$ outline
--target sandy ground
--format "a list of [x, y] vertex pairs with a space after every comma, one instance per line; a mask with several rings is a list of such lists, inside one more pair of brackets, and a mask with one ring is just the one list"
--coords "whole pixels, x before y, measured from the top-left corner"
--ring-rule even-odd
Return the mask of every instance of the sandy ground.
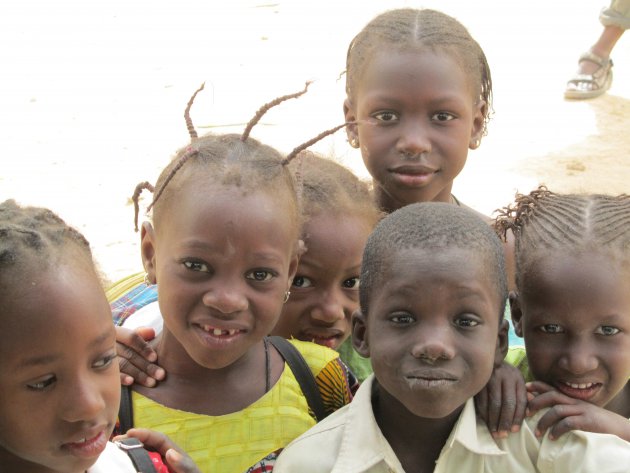
[[[385, 9], [403, 6], [438, 8], [462, 20], [485, 49], [492, 69], [495, 87], [495, 115], [480, 149], [470, 153], [468, 164], [455, 183], [456, 196], [486, 214], [509, 202], [516, 190], [527, 192], [542, 182], [557, 191], [628, 192], [630, 129], [630, 38], [623, 37], [614, 52], [616, 78], [609, 95], [587, 102], [569, 102], [561, 98], [565, 83], [575, 69], [577, 56], [599, 36], [598, 12], [605, 0], [507, 2], [499, 0], [384, 1], [362, 0], [264, 3], [260, 0], [227, 1], [131, 2], [28, 1], [0, 3], [0, 145], [3, 152], [0, 174], [0, 199], [13, 198], [24, 204], [48, 206], [86, 233], [106, 274], [112, 281], [141, 268], [137, 235], [133, 231], [130, 196], [136, 183], [146, 180], [154, 181], [175, 150], [189, 141], [182, 115], [188, 97], [205, 80], [207, 91], [198, 98], [191, 116], [202, 130], [239, 131], [263, 102], [301, 88], [305, 80], [316, 80], [306, 97], [274, 109], [254, 131], [254, 136], [285, 151], [342, 121], [343, 81], [338, 78], [344, 69], [346, 45], [367, 21]], [[333, 154], [363, 177], [367, 176], [358, 152], [349, 147], [342, 132], [314, 147], [319, 151]]]

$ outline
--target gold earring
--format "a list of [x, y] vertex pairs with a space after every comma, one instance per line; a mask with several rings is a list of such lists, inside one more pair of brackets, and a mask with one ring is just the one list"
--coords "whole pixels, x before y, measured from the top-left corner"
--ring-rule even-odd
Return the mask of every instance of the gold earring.
[[148, 286], [149, 286], [153, 285], [151, 281], [149, 280], [148, 273], [146, 273], [144, 277], [144, 283]]
[[283, 303], [286, 303], [289, 299], [290, 295], [290, 291], [286, 291], [284, 295]]
[[352, 147], [356, 149], [360, 148], [359, 147], [359, 142], [357, 138], [354, 137], [350, 139], [349, 142], [351, 146]]

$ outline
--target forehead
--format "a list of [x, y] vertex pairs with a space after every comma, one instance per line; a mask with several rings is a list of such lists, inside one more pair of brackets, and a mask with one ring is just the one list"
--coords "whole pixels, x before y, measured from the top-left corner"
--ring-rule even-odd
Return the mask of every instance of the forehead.
[[350, 253], [354, 254], [359, 253], [361, 257], [368, 237], [372, 229], [364, 217], [345, 214], [334, 214], [321, 212], [313, 216], [304, 224], [303, 237], [308, 250], [312, 252], [314, 250], [336, 254], [341, 257]]
[[390, 48], [376, 49], [366, 61], [357, 77], [355, 86], [356, 94], [377, 93], [383, 93], [402, 88], [407, 91], [414, 90], [420, 93], [447, 96], [464, 92], [472, 98], [474, 94], [471, 74], [467, 74], [461, 66], [457, 56], [447, 49], [413, 48], [399, 48]]
[[424, 249], [415, 248], [393, 251], [388, 258], [381, 279], [381, 284], [376, 284], [375, 292], [381, 291], [396, 290], [401, 287], [405, 287], [413, 293], [430, 293], [438, 288], [442, 291], [465, 290], [499, 302], [500, 296], [488, 263], [476, 252], [470, 249], [454, 248]]
[[283, 193], [276, 194], [265, 190], [245, 190], [237, 186], [216, 184], [205, 192], [193, 186], [184, 189], [179, 193], [168, 217], [162, 219], [156, 227], [159, 237], [174, 240], [190, 239], [200, 242], [213, 240], [221, 236], [230, 235], [236, 238], [244, 237], [261, 244], [269, 243], [284, 250], [287, 245], [292, 245], [298, 239], [298, 225], [295, 214], [287, 209]]
[[546, 251], [533, 256], [522, 272], [521, 281], [521, 296], [525, 305], [533, 303], [543, 303], [582, 306], [600, 304], [615, 305], [624, 307], [623, 312], [630, 312], [630, 261], [611, 254], [600, 252], [571, 252], [567, 251], [553, 252]]
[[81, 341], [99, 337], [104, 334], [109, 334], [113, 341], [114, 331], [110, 309], [100, 282], [91, 268], [83, 268], [79, 265], [72, 266], [58, 265], [40, 273], [32, 274], [15, 293], [11, 301], [3, 306], [2, 319], [3, 328], [0, 332], [0, 359], [6, 361], [28, 356], [44, 355], [53, 352], [60, 354], [81, 345]]

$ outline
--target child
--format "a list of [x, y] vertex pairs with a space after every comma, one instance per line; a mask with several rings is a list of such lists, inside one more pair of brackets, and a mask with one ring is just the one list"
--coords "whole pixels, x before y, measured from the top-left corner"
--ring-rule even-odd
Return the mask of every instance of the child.
[[[341, 358], [361, 382], [371, 373], [370, 361], [357, 355], [348, 339], [350, 332], [350, 316], [358, 307], [359, 272], [363, 250], [367, 237], [381, 216], [375, 204], [367, 185], [346, 168], [332, 160], [304, 151], [291, 165], [292, 171], [300, 175], [301, 187], [300, 192], [304, 222], [301, 237], [305, 245], [291, 288], [291, 295], [283, 307], [281, 317], [272, 331], [273, 335], [313, 342], [338, 350]], [[142, 276], [123, 279], [118, 285], [119, 291], [112, 291], [113, 309], [119, 321], [124, 321], [126, 327], [148, 324], [159, 332], [161, 327], [159, 311], [152, 311], [151, 316], [157, 318], [157, 322], [146, 315], [151, 309], [146, 305], [157, 299], [157, 286], [142, 285]], [[142, 384], [146, 384], [152, 373], [136, 372], [133, 366], [125, 365], [124, 369]], [[146, 365], [141, 359], [133, 358], [133, 363], [148, 370], [156, 365]], [[135, 351], [127, 349], [128, 357], [133, 357]], [[135, 310], [147, 307], [139, 311], [132, 316]]]
[[[52, 472], [75, 473], [110, 473], [137, 472], [129, 455], [107, 441], [114, 427], [120, 395], [118, 367], [115, 350], [115, 335], [108, 305], [92, 257], [88, 242], [81, 234], [48, 209], [18, 206], [13, 200], [0, 203], [0, 298], [2, 302], [0, 340], [0, 468], [2, 472], [36, 473]], [[165, 456], [172, 472], [199, 472], [166, 437], [142, 429], [129, 434], [139, 438]]]
[[473, 396], [485, 386], [494, 368], [500, 364], [507, 348], [507, 327], [502, 315], [507, 293], [503, 254], [500, 242], [489, 226], [471, 212], [445, 203], [425, 203], [407, 206], [391, 214], [380, 222], [368, 240], [362, 262], [359, 311], [353, 315], [353, 343], [360, 353], [371, 357], [374, 374], [361, 385], [352, 403], [333, 414], [291, 443], [280, 456], [274, 470], [279, 473], [304, 471], [315, 472], [502, 472], [549, 471], [557, 472], [625, 472], [630, 461], [630, 444], [613, 436], [578, 432], [567, 434], [565, 442], [550, 442], [547, 437], [538, 439], [528, 424], [505, 439], [493, 440], [485, 424], [476, 420]]
[[[288, 98], [299, 97], [304, 92], [279, 98], [260, 109], [241, 135], [206, 135], [198, 138], [188, 115], [192, 99], [185, 114], [193, 143], [180, 151], [158, 178], [152, 204], [153, 222], [142, 223], [141, 251], [148, 282], [159, 285], [158, 304], [165, 326], [152, 345], [168, 376], [153, 389], [134, 384], [132, 395], [134, 424], [163, 431], [187, 451], [203, 471], [241, 471], [282, 448], [291, 440], [315, 424], [296, 378], [267, 337], [278, 321], [297, 269], [301, 216], [292, 174], [286, 166], [302, 147], [284, 158], [275, 150], [249, 137], [250, 131], [266, 110]], [[333, 350], [313, 344], [293, 341], [315, 376], [328, 413], [349, 402], [351, 397], [347, 370]]]
[[477, 149], [485, 132], [492, 98], [492, 84], [489, 66], [483, 51], [461, 23], [449, 16], [435, 10], [406, 8], [388, 11], [376, 17], [352, 40], [348, 49], [346, 71], [346, 99], [343, 106], [346, 121], [354, 123], [346, 128], [351, 147], [360, 148], [366, 168], [372, 176], [377, 200], [383, 210], [390, 212], [413, 202], [445, 202], [461, 205], [451, 193], [454, 179], [464, 167], [469, 149]]
[[529, 386], [530, 391], [541, 394], [530, 401], [529, 410], [533, 413], [544, 407], [554, 406], [542, 418], [538, 426], [540, 433], [551, 427], [550, 436], [555, 438], [572, 429], [613, 434], [630, 441], [630, 315], [630, 228], [627, 223], [630, 216], [630, 196], [557, 195], [542, 187], [526, 195], [518, 195], [514, 206], [506, 207], [497, 217], [496, 226], [503, 232], [510, 228], [516, 237], [517, 291], [509, 295], [517, 335], [524, 337], [527, 359], [521, 349], [510, 353], [512, 361], [520, 365], [529, 381], [539, 380]]

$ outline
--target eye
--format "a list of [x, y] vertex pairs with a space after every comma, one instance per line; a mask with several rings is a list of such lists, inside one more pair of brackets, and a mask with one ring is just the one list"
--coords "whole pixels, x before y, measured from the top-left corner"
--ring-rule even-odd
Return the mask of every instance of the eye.
[[539, 327], [539, 330], [545, 333], [554, 334], [561, 333], [564, 331], [560, 325], [558, 324], [546, 324]]
[[609, 336], [611, 336], [616, 334], [620, 332], [620, 329], [617, 328], [612, 326], [599, 326], [595, 333], [602, 335]]
[[440, 122], [444, 122], [449, 121], [454, 119], [456, 117], [452, 114], [447, 112], [436, 112], [432, 117], [433, 120]]
[[408, 314], [395, 314], [391, 316], [389, 320], [395, 324], [400, 325], [407, 325], [412, 323], [415, 321], [414, 317]]
[[252, 280], [259, 282], [262, 282], [271, 280], [274, 276], [275, 275], [271, 272], [266, 270], [254, 270], [246, 274], [246, 278]]
[[96, 361], [92, 366], [93, 368], [98, 369], [103, 369], [108, 367], [112, 365], [112, 361], [115, 360], [117, 355], [113, 353], [110, 353]]
[[27, 383], [27, 388], [34, 391], [43, 391], [50, 386], [56, 381], [56, 376], [51, 375], [44, 378], [31, 383]]
[[470, 328], [478, 326], [480, 323], [479, 321], [469, 316], [460, 316], [455, 319], [454, 324], [458, 326], [459, 327], [466, 328]]
[[195, 261], [184, 261], [183, 263], [186, 268], [197, 272], [209, 272], [209, 267], [204, 263], [199, 262]]
[[354, 277], [352, 278], [346, 279], [342, 284], [343, 287], [349, 289], [358, 289], [360, 284], [360, 278], [358, 277]]
[[305, 288], [312, 287], [312, 282], [310, 279], [303, 276], [297, 276], [293, 279], [292, 286], [299, 288]]
[[388, 111], [382, 111], [384, 112], [379, 112], [373, 115], [373, 117], [377, 119], [379, 121], [387, 123], [393, 122], [398, 120], [398, 116], [394, 112]]

